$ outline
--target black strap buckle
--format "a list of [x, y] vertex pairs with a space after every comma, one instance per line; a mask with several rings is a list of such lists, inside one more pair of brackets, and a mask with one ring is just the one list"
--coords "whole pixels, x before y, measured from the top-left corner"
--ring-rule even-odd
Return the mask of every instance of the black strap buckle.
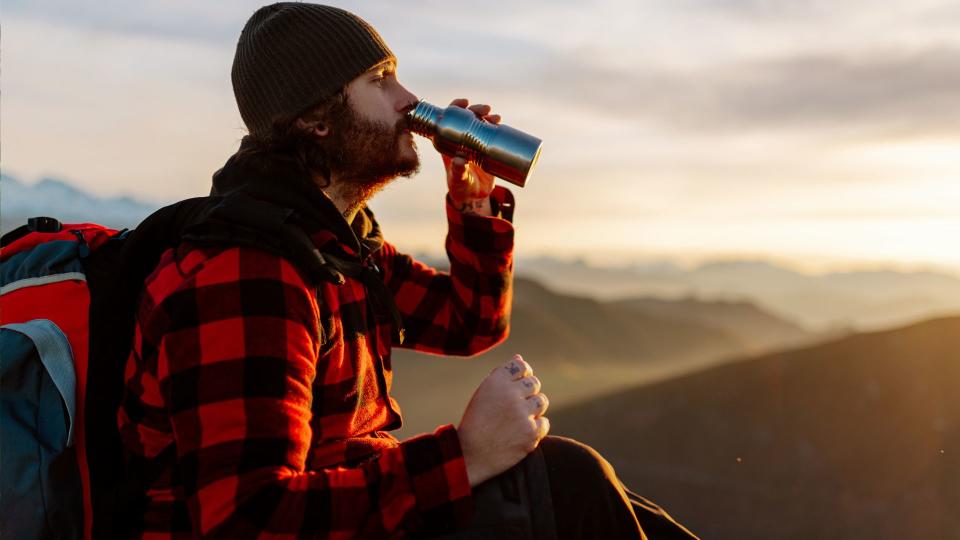
[[54, 218], [40, 216], [42, 217], [36, 217], [28, 218], [28, 227], [32, 232], [49, 233], [54, 233], [58, 232], [62, 229], [62, 225], [60, 221]]

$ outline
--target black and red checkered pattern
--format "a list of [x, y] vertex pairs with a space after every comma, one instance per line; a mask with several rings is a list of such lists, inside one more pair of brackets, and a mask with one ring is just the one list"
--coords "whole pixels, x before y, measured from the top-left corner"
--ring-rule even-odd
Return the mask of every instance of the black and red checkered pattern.
[[[402, 345], [392, 341], [392, 325], [373, 315], [361, 282], [348, 277], [345, 284], [310, 285], [297, 268], [283, 258], [250, 247], [202, 248], [186, 244], [165, 253], [158, 267], [146, 282], [135, 331], [135, 343], [125, 371], [126, 392], [118, 419], [131, 470], [150, 480], [145, 499], [134, 505], [137, 537], [155, 539], [192, 538], [399, 538], [450, 531], [469, 523], [474, 507], [457, 433], [452, 424], [401, 442], [388, 432], [401, 426], [401, 410], [391, 395], [390, 347], [400, 346], [441, 355], [476, 355], [503, 341], [508, 334], [513, 262], [512, 194], [498, 185], [492, 196], [501, 210], [499, 218], [460, 214], [447, 200], [449, 272], [438, 272], [379, 239], [379, 229], [369, 209], [360, 212], [350, 227], [368, 248], [403, 316], [406, 332]], [[322, 251], [332, 242], [348, 254], [354, 251], [326, 228], [307, 232]]]

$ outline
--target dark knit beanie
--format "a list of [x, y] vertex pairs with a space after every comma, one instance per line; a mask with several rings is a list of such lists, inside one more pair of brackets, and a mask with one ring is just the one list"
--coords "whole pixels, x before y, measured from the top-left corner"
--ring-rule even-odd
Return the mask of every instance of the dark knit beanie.
[[240, 35], [232, 68], [232, 83], [240, 113], [251, 135], [257, 138], [266, 136], [276, 120], [293, 116], [337, 93], [343, 86], [368, 69], [387, 59], [396, 59], [374, 27], [358, 16], [339, 8], [315, 4], [292, 2], [281, 2], [259, 8], [247, 22]]

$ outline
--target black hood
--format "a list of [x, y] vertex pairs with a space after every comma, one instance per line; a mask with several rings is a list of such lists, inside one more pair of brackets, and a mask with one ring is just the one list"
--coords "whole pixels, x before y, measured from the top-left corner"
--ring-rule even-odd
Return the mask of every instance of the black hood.
[[[299, 223], [320, 251], [338, 250], [348, 257], [364, 259], [383, 245], [382, 233], [372, 211], [365, 204], [356, 215], [352, 223], [348, 223], [334, 203], [313, 181], [309, 174], [290, 156], [275, 154], [268, 156], [257, 156], [255, 165], [249, 160], [239, 159], [235, 153], [213, 176], [211, 195], [224, 195], [241, 192], [254, 198], [268, 201], [295, 211]], [[244, 150], [250, 145], [249, 137], [244, 137], [239, 150]]]

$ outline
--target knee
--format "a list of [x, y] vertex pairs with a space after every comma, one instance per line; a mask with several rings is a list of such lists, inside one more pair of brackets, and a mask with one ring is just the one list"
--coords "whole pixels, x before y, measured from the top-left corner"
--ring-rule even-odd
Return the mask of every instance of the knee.
[[590, 446], [577, 440], [562, 436], [549, 435], [540, 441], [539, 446], [544, 452], [545, 457], [555, 457], [565, 461], [574, 462], [584, 466], [592, 466], [602, 462], [607, 462], [600, 453]]
[[616, 474], [609, 462], [598, 452], [588, 445], [567, 437], [549, 435], [539, 442], [551, 479], [560, 478], [580, 484], [584, 483], [607, 484], [616, 482]]

